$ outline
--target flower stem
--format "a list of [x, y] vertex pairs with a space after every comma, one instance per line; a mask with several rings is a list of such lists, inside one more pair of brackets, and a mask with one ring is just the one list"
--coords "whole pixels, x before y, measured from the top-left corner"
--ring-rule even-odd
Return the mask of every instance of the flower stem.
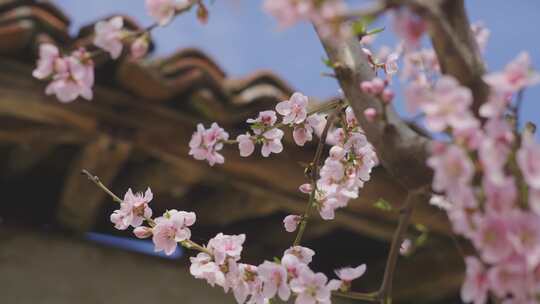
[[400, 211], [398, 226], [393, 236], [393, 237], [387, 261], [382, 283], [378, 292], [378, 297], [382, 304], [391, 304], [392, 284], [395, 270], [399, 253], [399, 249], [410, 222], [415, 202], [422, 196], [424, 195], [424, 188], [420, 188], [420, 189], [409, 192], [406, 199], [403, 207]]
[[[300, 245], [304, 232], [306, 228], [311, 211], [315, 205], [316, 201], [315, 197], [317, 189], [317, 180], [319, 176], [319, 168], [322, 162], [322, 155], [326, 141], [329, 129], [338, 115], [341, 109], [340, 107], [335, 108], [328, 118], [324, 129], [321, 135], [314, 158], [310, 166], [310, 181], [312, 188], [308, 202], [305, 210], [302, 216], [298, 231], [295, 239], [292, 246]], [[332, 108], [333, 108], [340, 104], [340, 100], [338, 103], [333, 104]]]
[[106, 193], [110, 196], [111, 196], [114, 201], [118, 203], [122, 203], [123, 201], [110, 190], [100, 181], [99, 177], [95, 176], [85, 169], [81, 170], [81, 174], [86, 175], [90, 181], [91, 181], [104, 191]]

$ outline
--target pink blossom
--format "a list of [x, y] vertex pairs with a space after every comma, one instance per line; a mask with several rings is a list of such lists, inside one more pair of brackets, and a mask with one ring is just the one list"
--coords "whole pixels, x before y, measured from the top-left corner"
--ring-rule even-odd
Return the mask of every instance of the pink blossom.
[[431, 91], [425, 82], [414, 81], [409, 84], [405, 89], [404, 95], [406, 104], [406, 108], [409, 113], [414, 113], [418, 111], [425, 103], [432, 101]]
[[[511, 294], [518, 298], [522, 297], [527, 294], [527, 283], [526, 279], [527, 271], [526, 262], [522, 257], [514, 255], [491, 268], [487, 275], [490, 288], [496, 296], [502, 298], [507, 295]], [[522, 301], [518, 301], [518, 303], [525, 303], [523, 300]]]
[[193, 134], [189, 144], [190, 149], [189, 154], [198, 160], [207, 160], [211, 167], [215, 164], [220, 164], [224, 163], [224, 157], [218, 153], [223, 147], [223, 141], [228, 140], [229, 134], [216, 123], [212, 123], [211, 127], [206, 130], [202, 124], [197, 124], [197, 131]]
[[136, 60], [142, 58], [148, 53], [150, 44], [149, 39], [147, 34], [143, 34], [134, 41], [131, 45], [130, 49], [131, 53], [131, 57]]
[[478, 304], [482, 304], [486, 303], [487, 299], [488, 285], [487, 275], [485, 271], [484, 267], [480, 261], [474, 257], [470, 256], [465, 258], [466, 266], [466, 276], [463, 284], [461, 290], [461, 297], [464, 302]]
[[370, 145], [369, 144], [365, 135], [359, 132], [353, 132], [349, 134], [349, 137], [347, 141], [344, 145], [344, 148], [349, 152], [359, 155], [363, 152], [364, 152], [364, 148], [368, 147]]
[[404, 55], [403, 68], [400, 77], [403, 80], [410, 80], [413, 82], [424, 86], [430, 84], [430, 79], [434, 76], [440, 74], [440, 68], [437, 56], [432, 48], [426, 48], [412, 51], [407, 49]]
[[373, 85], [371, 82], [372, 81], [363, 81], [362, 83], [361, 81], [360, 87], [363, 92], [370, 95], [374, 94], [374, 90]]
[[117, 229], [123, 230], [130, 226], [137, 227], [141, 225], [144, 221], [152, 216], [152, 210], [148, 207], [148, 203], [153, 199], [153, 195], [149, 187], [144, 194], [140, 193], [133, 194], [132, 190], [128, 189], [120, 206], [120, 209], [114, 211], [113, 215], [111, 215], [111, 219]]
[[529, 186], [536, 189], [540, 189], [540, 145], [535, 142], [532, 135], [524, 134], [522, 141], [522, 145], [517, 153], [517, 161], [522, 173], [525, 180]]
[[481, 146], [482, 142], [485, 138], [485, 134], [482, 129], [479, 128], [479, 124], [474, 123], [474, 125], [468, 126], [464, 128], [456, 129], [453, 130], [452, 135], [454, 136], [456, 144], [463, 146], [472, 151], [477, 150]]
[[394, 92], [388, 88], [385, 88], [382, 93], [382, 97], [381, 95], [382, 101], [386, 104], [390, 104], [394, 98], [395, 96]]
[[398, 71], [398, 64], [397, 62], [399, 58], [399, 54], [395, 53], [391, 53], [386, 57], [386, 61], [384, 65], [384, 69], [387, 75], [391, 76], [397, 73]]
[[307, 268], [308, 268], [307, 264], [301, 261], [300, 260], [297, 256], [290, 254], [285, 253], [281, 259], [281, 265], [283, 265], [287, 271], [288, 277], [292, 279], [298, 277], [299, 274], [302, 269]]
[[307, 142], [312, 140], [314, 131], [317, 134], [321, 134], [326, 124], [326, 120], [324, 116], [320, 114], [313, 114], [306, 118], [305, 123], [295, 126], [293, 133], [293, 139], [297, 145], [302, 146]]
[[425, 31], [427, 26], [424, 20], [420, 17], [416, 15], [408, 9], [403, 8], [395, 11], [393, 17], [393, 24], [394, 30], [399, 37], [405, 41], [405, 45], [408, 49], [412, 49], [418, 47], [420, 39]]
[[530, 268], [535, 268], [540, 261], [540, 218], [536, 214], [528, 212], [518, 211], [514, 211], [509, 217], [509, 239], [516, 252], [526, 257], [528, 264]]
[[213, 253], [215, 262], [219, 265], [225, 264], [227, 258], [230, 258], [236, 261], [240, 259], [240, 256], [243, 249], [243, 244], [245, 240], [245, 234], [235, 235], [227, 235], [220, 233], [217, 235], [208, 242], [207, 248]]
[[284, 134], [283, 130], [276, 128], [274, 128], [267, 131], [262, 134], [263, 142], [261, 153], [264, 157], [268, 157], [272, 153], [281, 153], [283, 150], [283, 146], [281, 140]]
[[540, 189], [533, 188], [529, 188], [528, 191], [528, 200], [529, 208], [538, 215], [540, 215]]
[[155, 225], [153, 228], [153, 241], [155, 245], [155, 251], [164, 251], [166, 255], [171, 255], [176, 249], [178, 242], [189, 240], [191, 236], [191, 232], [188, 227], [194, 224], [196, 220], [196, 215], [192, 212], [188, 212], [173, 210], [169, 210], [161, 217], [155, 219]]
[[507, 64], [503, 72], [491, 73], [483, 77], [485, 81], [496, 89], [508, 92], [516, 92], [528, 86], [534, 85], [540, 82], [540, 74], [532, 70], [529, 54], [526, 52], [521, 52], [514, 60]]
[[311, 263], [312, 259], [312, 258], [315, 254], [316, 253], [312, 250], [306, 247], [300, 246], [293, 246], [288, 249], [284, 252], [284, 256], [288, 254], [292, 255], [298, 258], [301, 263], [307, 264]]
[[191, 263], [190, 270], [191, 275], [198, 279], [203, 279], [207, 281], [212, 287], [216, 285], [221, 286], [225, 286], [225, 275], [217, 264], [213, 262], [211, 257], [207, 254], [202, 252], [198, 253], [196, 257], [191, 257], [190, 259]]
[[501, 214], [506, 214], [515, 207], [517, 196], [517, 189], [515, 183], [514, 177], [506, 177], [501, 179], [500, 181], [496, 182], [491, 178], [484, 177], [483, 182], [483, 188], [486, 198], [486, 208], [493, 212], [497, 212]]
[[311, 184], [307, 183], [303, 184], [299, 187], [300, 192], [307, 194], [310, 194], [312, 192], [313, 188]]
[[377, 111], [373, 108], [368, 108], [364, 111], [364, 115], [367, 121], [370, 122], [374, 122], [377, 116]]
[[279, 114], [283, 115], [283, 124], [300, 124], [306, 119], [307, 115], [308, 97], [298, 92], [296, 92], [291, 96], [289, 100], [282, 101], [276, 105], [276, 110]]
[[137, 227], [136, 227], [133, 232], [137, 238], [143, 239], [152, 236], [152, 228], [148, 227], [141, 226]]
[[[71, 56], [54, 60], [54, 72], [52, 81], [46, 88], [45, 94], [50, 95], [55, 95], [62, 103], [70, 102], [81, 96], [87, 100], [91, 100], [93, 96], [92, 87], [94, 83], [94, 65], [88, 53], [84, 49], [80, 49], [73, 52]], [[34, 74], [41, 76], [46, 72], [46, 67]]]
[[236, 277], [232, 283], [232, 287], [234, 296], [238, 303], [244, 303], [251, 294], [250, 303], [259, 303], [260, 301], [264, 301], [264, 296], [262, 290], [262, 282], [258, 274], [258, 267], [253, 265], [239, 263], [236, 270], [230, 266], [235, 264], [230, 260], [229, 272], [226, 276], [230, 276], [231, 273], [236, 272]]
[[386, 85], [385, 81], [380, 78], [376, 77], [371, 80], [372, 92], [372, 94], [376, 95], [381, 94], [386, 86]]
[[494, 118], [501, 117], [507, 109], [511, 101], [511, 94], [503, 93], [496, 91], [492, 91], [488, 101], [481, 105], [479, 112], [482, 117], [489, 118]]
[[117, 16], [106, 21], [102, 21], [98, 22], [95, 26], [95, 35], [93, 43], [98, 47], [106, 51], [110, 54], [112, 59], [117, 59], [121, 54], [123, 47], [122, 39], [124, 35], [123, 30], [123, 17]]
[[258, 266], [257, 271], [261, 280], [263, 281], [263, 293], [264, 297], [269, 298], [274, 298], [277, 293], [281, 300], [286, 301], [289, 299], [291, 292], [287, 283], [287, 278], [288, 276], [287, 269], [282, 265], [267, 261], [264, 262], [264, 263]]
[[237, 136], [236, 140], [238, 141], [239, 146], [240, 156], [244, 157], [248, 157], [249, 156], [254, 152], [255, 146], [251, 134], [247, 133], [246, 134], [242, 134]]
[[507, 162], [511, 150], [511, 146], [514, 140], [514, 134], [511, 126], [502, 118], [492, 118], [486, 122], [484, 128], [485, 134], [481, 141], [478, 151], [479, 158], [485, 171], [485, 176], [487, 176], [495, 182], [500, 183], [504, 177], [504, 167]]
[[274, 126], [277, 120], [276, 112], [271, 110], [266, 110], [268, 111], [263, 111], [259, 113], [257, 118], [255, 119], [247, 119], [246, 122], [253, 125], [251, 127], [255, 133], [255, 134], [260, 135], [263, 131], [264, 130]]
[[408, 239], [404, 239], [400, 246], [400, 247], [399, 251], [401, 255], [406, 256], [410, 254], [412, 248], [412, 244], [411, 240], [407, 238]]
[[481, 22], [477, 22], [473, 24], [472, 23], [471, 28], [480, 51], [484, 52], [491, 33], [489, 29], [482, 23]]
[[350, 282], [362, 276], [366, 271], [366, 267], [365, 263], [354, 268], [350, 267], [342, 268], [335, 271], [337, 276], [344, 282]]
[[307, 17], [312, 10], [312, 4], [306, 1], [301, 1], [297, 3], [289, 0], [264, 0], [263, 7], [266, 12], [273, 16], [278, 20], [280, 27], [288, 27], [298, 22], [302, 19]]
[[171, 22], [175, 14], [177, 9], [180, 9], [190, 4], [189, 0], [146, 0], [146, 7], [148, 14], [158, 22], [160, 26], [164, 26]]
[[460, 128], [469, 123], [468, 119], [472, 119], [469, 109], [472, 102], [472, 96], [471, 92], [468, 88], [460, 86], [458, 82], [451, 76], [443, 76], [436, 84], [433, 92], [432, 101], [424, 103], [420, 105], [426, 116], [426, 126], [432, 131], [437, 132], [444, 131], [447, 127]]
[[333, 146], [330, 150], [329, 152], [329, 156], [332, 160], [339, 161], [343, 160], [346, 155], [347, 152], [343, 147], [339, 146]]
[[491, 214], [486, 214], [480, 217], [477, 217], [476, 222], [477, 231], [473, 237], [473, 242], [475, 246], [479, 251], [483, 260], [489, 263], [496, 263], [508, 257], [512, 252], [512, 247], [509, 241], [509, 228], [510, 228], [508, 220], [502, 216]]
[[446, 211], [450, 210], [452, 208], [452, 204], [443, 196], [439, 195], [432, 195], [429, 202], [432, 205]]
[[459, 147], [451, 144], [450, 146], [443, 148], [442, 151], [437, 151], [433, 153], [431, 157], [427, 160], [427, 164], [434, 170], [433, 187], [434, 190], [442, 192], [458, 188], [461, 185], [467, 185], [472, 179], [474, 172], [474, 167], [471, 161], [465, 152]]
[[330, 289], [326, 286], [327, 282], [327, 277], [322, 273], [315, 273], [309, 269], [306, 268], [301, 270], [297, 278], [291, 279], [290, 286], [291, 290], [297, 294], [295, 304], [305, 304], [326, 303], [330, 303], [331, 294]]
[[48, 43], [40, 44], [39, 53], [40, 57], [39, 57], [36, 68], [33, 72], [33, 77], [40, 79], [45, 79], [54, 74], [65, 69], [64, 67], [65, 63], [60, 57], [60, 52], [56, 46]]
[[297, 227], [301, 220], [301, 216], [291, 214], [291, 215], [286, 216], [283, 221], [285, 229], [288, 232], [294, 232], [297, 228]]
[[317, 25], [319, 34], [327, 39], [334, 41], [347, 37], [351, 34], [350, 28], [344, 24], [335, 22], [336, 18], [343, 14], [346, 9], [346, 5], [344, 1], [340, 0], [329, 0], [315, 4], [310, 1], [272, 0], [265, 0], [263, 6], [264, 10], [278, 20], [280, 27], [288, 27], [300, 21], [311, 21]]

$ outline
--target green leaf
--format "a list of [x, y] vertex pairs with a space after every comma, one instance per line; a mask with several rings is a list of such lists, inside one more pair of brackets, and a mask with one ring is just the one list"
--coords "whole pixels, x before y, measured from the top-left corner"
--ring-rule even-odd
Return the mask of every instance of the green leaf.
[[352, 28], [353, 34], [362, 36], [365, 35], [369, 34], [367, 30], [368, 26], [375, 20], [375, 16], [369, 15], [363, 17], [359, 20], [352, 23]]
[[352, 23], [352, 30], [354, 35], [364, 35], [366, 31], [366, 27], [364, 23], [360, 20], [361, 21], [356, 21]]
[[425, 232], [426, 233], [422, 233], [417, 239], [416, 237], [415, 243], [416, 247], [420, 247], [424, 245], [428, 239], [429, 233]]
[[377, 28], [370, 30], [365, 33], [365, 35], [372, 35], [377, 34], [384, 31], [386, 29], [383, 27], [379, 28]]
[[425, 225], [421, 224], [415, 224], [416, 231], [417, 229], [418, 231], [423, 233], [427, 233], [429, 230]]
[[386, 211], [392, 211], [393, 209], [389, 202], [381, 198], [376, 202], [375, 202], [373, 206], [381, 210]]
[[281, 261], [279, 257], [274, 257], [273, 260], [275, 263], [280, 264], [281, 264]]
[[333, 66], [333, 62], [330, 59], [322, 57], [321, 59], [326, 66], [330, 68], [331, 68], [335, 67]]

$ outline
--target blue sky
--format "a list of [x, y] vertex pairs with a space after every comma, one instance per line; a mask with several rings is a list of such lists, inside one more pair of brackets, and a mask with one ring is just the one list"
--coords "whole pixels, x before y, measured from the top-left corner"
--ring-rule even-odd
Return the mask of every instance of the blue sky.
[[[192, 15], [179, 18], [166, 28], [160, 28], [154, 31], [153, 37], [157, 45], [156, 55], [165, 55], [186, 47], [198, 47], [213, 57], [225, 70], [230, 76], [239, 76], [247, 74], [257, 69], [270, 69], [289, 82], [292, 86], [308, 95], [323, 98], [335, 95], [338, 91], [334, 79], [319, 76], [325, 68], [320, 59], [324, 54], [310, 24], [300, 24], [284, 31], [278, 30], [275, 21], [261, 11], [262, 0], [216, 0], [210, 7], [210, 22], [204, 26], [199, 24]], [[471, 21], [481, 21], [492, 30], [492, 34], [485, 55], [489, 70], [498, 70], [523, 50], [529, 51], [535, 66], [540, 68], [540, 1], [536, 0], [467, 0], [467, 6]], [[120, 13], [132, 16], [144, 26], [152, 23], [144, 9], [144, 0], [94, 0], [90, 1], [74, 0], [54, 0], [72, 19], [72, 31], [76, 32], [79, 27], [104, 16]], [[540, 123], [540, 85], [525, 92], [525, 104], [522, 109], [522, 119]], [[393, 37], [391, 32], [387, 31], [378, 38], [378, 43], [387, 43], [393, 46]]]

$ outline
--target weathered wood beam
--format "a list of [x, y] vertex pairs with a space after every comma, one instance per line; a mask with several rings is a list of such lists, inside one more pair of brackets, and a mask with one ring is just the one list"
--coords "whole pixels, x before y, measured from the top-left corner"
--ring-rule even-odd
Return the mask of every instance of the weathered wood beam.
[[79, 231], [87, 231], [93, 224], [96, 218], [97, 212], [105, 198], [106, 194], [83, 178], [80, 173], [82, 169], [87, 169], [99, 176], [104, 184], [111, 184], [114, 179], [130, 155], [131, 147], [129, 143], [119, 141], [115, 141], [107, 135], [101, 135], [82, 148], [79, 155], [71, 167], [65, 180], [64, 187], [62, 192], [57, 216], [60, 223], [67, 227]]
[[54, 145], [47, 143], [32, 143], [28, 145], [18, 145], [10, 152], [6, 170], [3, 174], [9, 176], [7, 177], [19, 176], [23, 175], [33, 168], [36, 165], [50, 154], [54, 150]]
[[[406, 257], [400, 256], [396, 270], [393, 285], [393, 302], [400, 303], [440, 303], [444, 300], [458, 295], [462, 283], [465, 268], [463, 260], [457, 249], [449, 238], [444, 238], [430, 237], [424, 247], [420, 248], [410, 256]], [[365, 261], [368, 265], [368, 272], [365, 281], [359, 280], [357, 285], [358, 290], [371, 290], [377, 288], [386, 262], [384, 256], [377, 260]]]
[[[235, 146], [226, 148], [224, 153], [227, 160], [223, 166], [209, 167], [206, 163], [193, 160], [188, 154], [188, 142], [198, 120], [175, 109], [141, 100], [133, 100], [133, 97], [113, 90], [97, 87], [95, 91], [95, 99], [91, 102], [81, 101], [67, 105], [61, 104], [41, 93], [42, 87], [37, 81], [31, 79], [28, 67], [7, 61], [0, 61], [5, 68], [0, 73], [0, 113], [10, 113], [16, 117], [45, 122], [50, 121], [53, 127], [58, 125], [59, 120], [69, 131], [78, 130], [87, 138], [91, 134], [120, 132], [124, 139], [132, 143], [134, 149], [160, 160], [181, 174], [194, 180], [205, 179], [220, 181], [230, 181], [244, 191], [249, 193], [256, 192], [259, 197], [271, 197], [273, 202], [285, 210], [300, 212], [305, 208], [305, 197], [298, 192], [297, 187], [305, 181], [302, 168], [298, 165], [296, 169], [294, 163], [311, 159], [313, 151], [288, 145], [284, 152], [269, 159], [260, 157], [240, 158]], [[395, 214], [379, 212], [371, 205], [381, 197], [399, 206], [404, 197], [405, 189], [383, 169], [376, 169], [371, 180], [362, 191], [359, 199], [351, 203], [350, 208], [338, 212], [338, 221], [350, 228], [378, 238], [387, 239], [394, 227]], [[448, 226], [443, 224], [438, 215], [432, 215], [430, 206], [421, 206], [414, 221], [421, 221], [434, 226], [433, 230], [444, 233], [449, 231]], [[18, 101], [20, 111], [11, 110], [14, 101]], [[39, 114], [28, 113], [22, 115], [22, 108]], [[56, 120], [57, 114], [62, 112], [61, 119]], [[224, 126], [228, 129], [235, 128], [231, 126]]]

